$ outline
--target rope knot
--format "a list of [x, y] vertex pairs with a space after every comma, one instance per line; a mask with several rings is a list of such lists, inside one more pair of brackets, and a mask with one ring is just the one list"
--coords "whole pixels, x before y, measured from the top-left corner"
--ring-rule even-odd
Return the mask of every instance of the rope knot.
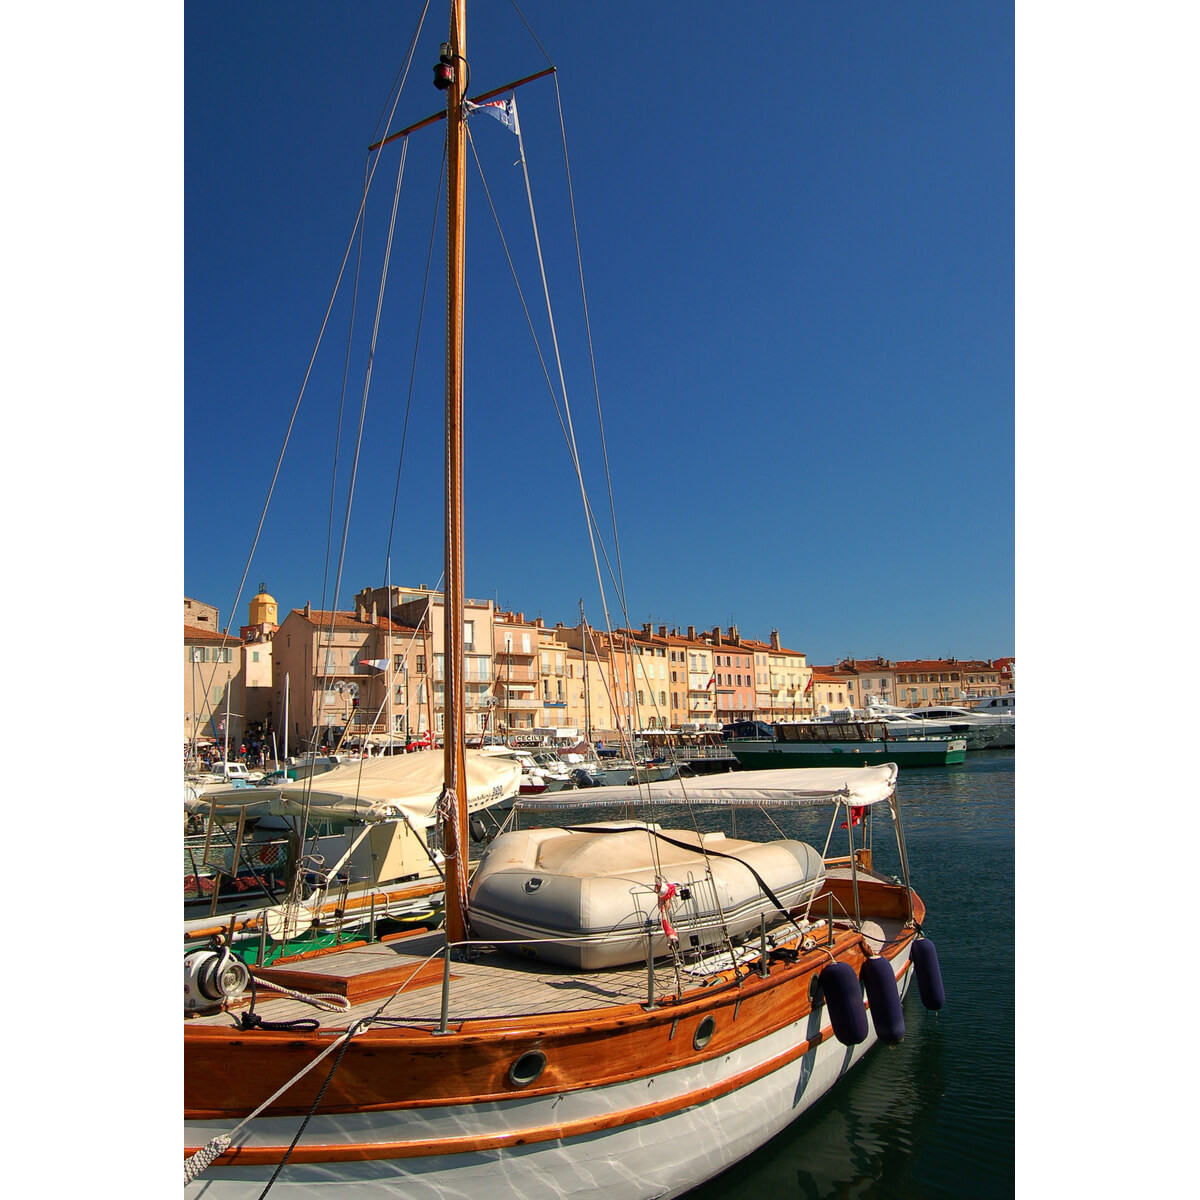
[[195, 1180], [217, 1158], [228, 1148], [232, 1140], [229, 1135], [218, 1135], [188, 1159], [185, 1163], [185, 1186]]

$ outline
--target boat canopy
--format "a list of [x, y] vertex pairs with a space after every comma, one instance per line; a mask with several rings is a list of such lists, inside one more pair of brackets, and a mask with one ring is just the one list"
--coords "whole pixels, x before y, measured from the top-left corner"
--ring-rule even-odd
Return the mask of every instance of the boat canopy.
[[[436, 821], [436, 806], [443, 787], [443, 756], [427, 752], [365, 760], [341, 766], [313, 778], [251, 789], [221, 789], [184, 803], [189, 812], [207, 813], [213, 810], [232, 816], [245, 809], [248, 817], [303, 815], [306, 806], [312, 819], [335, 818], [372, 822], [407, 819], [412, 825], [428, 827]], [[476, 811], [518, 794], [522, 767], [513, 760], [466, 750], [467, 811]]]
[[640, 803], [686, 803], [722, 806], [736, 805], [781, 807], [827, 803], [837, 800], [856, 806], [865, 806], [889, 800], [895, 789], [899, 768], [894, 762], [879, 765], [848, 768], [795, 768], [731, 772], [715, 775], [654, 781], [648, 784], [599, 787], [520, 797], [513, 805], [527, 811], [546, 811], [586, 807], [627, 806]]

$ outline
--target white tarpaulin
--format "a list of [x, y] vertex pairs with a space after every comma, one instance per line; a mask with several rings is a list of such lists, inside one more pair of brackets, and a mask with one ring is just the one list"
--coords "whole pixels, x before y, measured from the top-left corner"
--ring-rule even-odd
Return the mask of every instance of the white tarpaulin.
[[518, 798], [513, 807], [541, 811], [569, 808], [623, 806], [651, 803], [691, 803], [709, 805], [754, 805], [781, 806], [826, 803], [839, 799], [858, 807], [886, 801], [894, 791], [898, 775], [897, 764], [887, 763], [876, 766], [837, 768], [799, 768], [733, 771], [716, 775], [655, 781], [649, 784], [579, 789]]
[[[370, 821], [396, 820], [405, 817], [416, 827], [432, 825], [436, 818], [436, 805], [444, 784], [443, 755], [434, 751], [355, 761], [309, 779], [252, 789], [229, 789], [212, 792], [184, 805], [192, 812], [207, 813], [215, 801], [218, 813], [234, 815], [244, 807], [248, 817], [300, 815], [306, 806], [312, 818], [336, 817]], [[466, 754], [467, 810], [476, 811], [518, 794], [521, 769], [516, 761], [467, 750]]]

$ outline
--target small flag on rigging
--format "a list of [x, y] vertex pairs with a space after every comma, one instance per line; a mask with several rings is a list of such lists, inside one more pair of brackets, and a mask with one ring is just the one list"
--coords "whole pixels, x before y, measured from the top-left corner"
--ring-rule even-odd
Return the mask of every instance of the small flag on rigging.
[[464, 100], [463, 105], [467, 113], [471, 115], [478, 111], [483, 111], [494, 117], [507, 127], [510, 131], [519, 136], [520, 132], [514, 95], [507, 99], [490, 101], [481, 104], [477, 104]]

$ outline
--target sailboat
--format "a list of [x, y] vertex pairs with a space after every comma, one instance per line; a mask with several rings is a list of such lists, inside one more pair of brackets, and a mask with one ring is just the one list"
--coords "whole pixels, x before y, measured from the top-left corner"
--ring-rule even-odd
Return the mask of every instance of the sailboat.
[[[462, 487], [462, 266], [465, 38], [464, 0], [452, 0], [449, 36], [434, 73], [446, 93], [449, 252], [446, 369], [445, 727], [440, 803], [446, 883], [444, 928], [262, 969], [240, 963], [220, 941], [191, 959], [184, 1036], [185, 1196], [210, 1200], [277, 1193], [292, 1198], [604, 1196], [624, 1200], [677, 1197], [739, 1161], [799, 1117], [877, 1043], [904, 1037], [903, 998], [914, 977], [928, 1008], [944, 1002], [935, 949], [923, 932], [925, 906], [911, 887], [893, 764], [842, 770], [766, 771], [589, 791], [616, 819], [499, 833], [468, 880], [468, 755], [464, 735]], [[844, 817], [848, 853], [835, 856], [788, 837], [761, 843], [702, 830], [690, 817], [705, 803], [726, 809], [831, 807], [831, 837]], [[891, 813], [903, 879], [876, 872], [866, 834], [871, 810]], [[649, 818], [683, 812], [676, 826]]]

